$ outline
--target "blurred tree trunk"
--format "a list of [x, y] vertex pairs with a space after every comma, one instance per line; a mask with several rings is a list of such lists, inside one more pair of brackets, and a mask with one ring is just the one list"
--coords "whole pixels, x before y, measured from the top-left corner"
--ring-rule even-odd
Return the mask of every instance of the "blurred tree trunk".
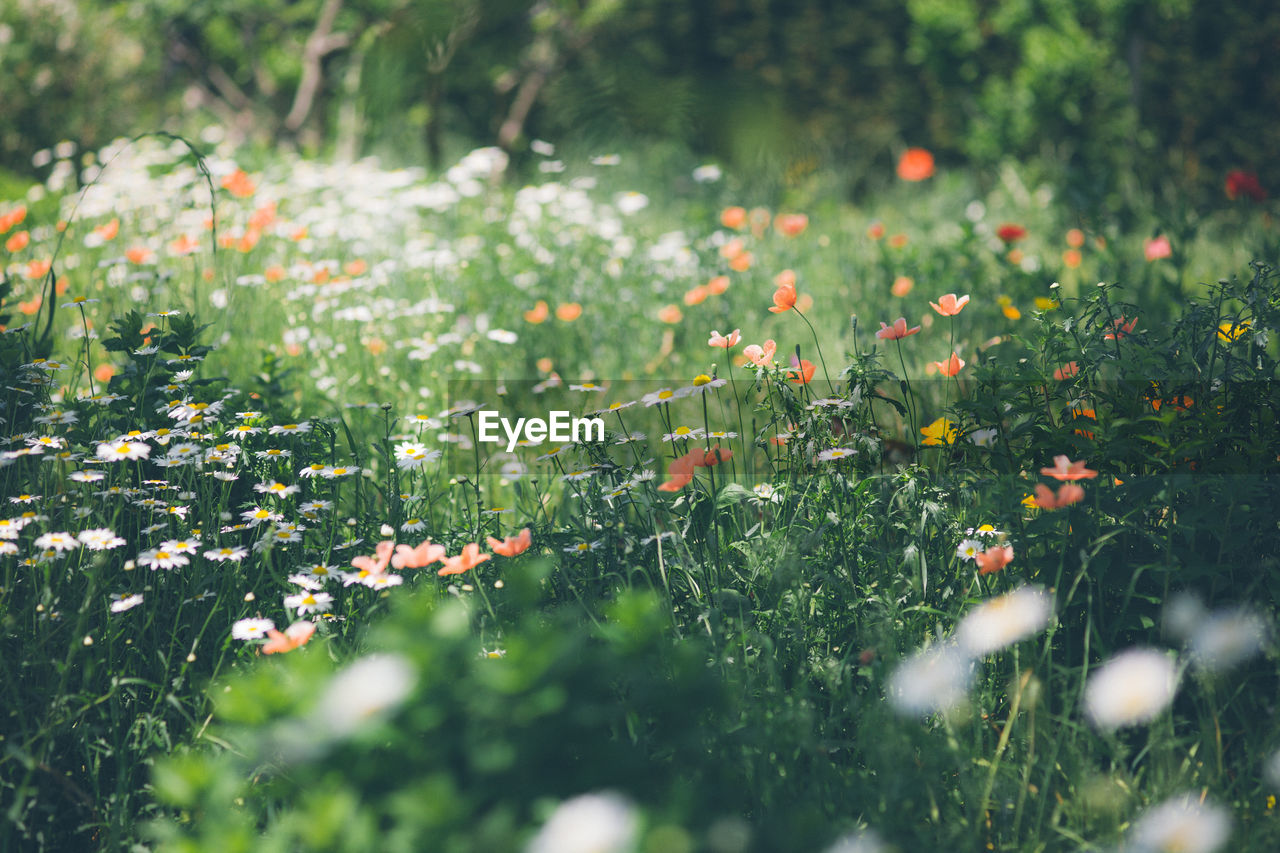
[[466, 0], [460, 3], [449, 3], [455, 7], [442, 37], [429, 31], [423, 34], [427, 64], [427, 78], [425, 100], [428, 112], [424, 133], [424, 139], [431, 168], [437, 172], [443, 166], [443, 149], [441, 136], [443, 127], [442, 111], [446, 90], [446, 73], [461, 46], [467, 42], [475, 32], [480, 21], [481, 13], [479, 0]]
[[323, 63], [326, 57], [336, 51], [346, 48], [353, 41], [350, 34], [333, 32], [335, 22], [344, 0], [325, 0], [314, 29], [306, 41], [302, 63], [302, 72], [289, 113], [284, 118], [281, 129], [290, 141], [295, 141], [311, 113], [314, 104], [323, 84]]
[[586, 48], [603, 25], [622, 11], [622, 4], [604, 0], [591, 0], [576, 14], [549, 2], [540, 2], [530, 11], [535, 23], [536, 34], [525, 55], [523, 72], [514, 88], [516, 93], [498, 132], [497, 144], [509, 153], [522, 134], [529, 115], [540, 94], [555, 75]]

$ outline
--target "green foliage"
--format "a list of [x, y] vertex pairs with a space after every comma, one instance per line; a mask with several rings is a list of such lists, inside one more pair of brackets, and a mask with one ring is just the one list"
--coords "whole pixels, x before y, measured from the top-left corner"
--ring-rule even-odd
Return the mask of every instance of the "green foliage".
[[139, 125], [156, 121], [152, 110], [165, 92], [158, 78], [161, 57], [151, 24], [135, 4], [115, 3], [39, 2], [35, 0], [17, 0], [0, 5], [0, 103], [5, 104], [5, 121], [0, 130], [0, 166], [25, 174], [32, 169], [32, 154], [66, 140], [92, 150]]
[[195, 103], [242, 138], [341, 151], [346, 157], [373, 151], [403, 162], [424, 156], [440, 167], [443, 148], [496, 141], [518, 154], [536, 137], [561, 140], [595, 151], [645, 140], [675, 141], [781, 183], [819, 162], [840, 165], [846, 193], [885, 185], [894, 156], [908, 145], [925, 145], [951, 163], [963, 159], [990, 171], [1010, 159], [1034, 165], [1056, 183], [1071, 183], [1084, 210], [1133, 212], [1137, 196], [1171, 184], [1205, 202], [1220, 203], [1226, 171], [1241, 168], [1259, 173], [1264, 187], [1280, 187], [1273, 113], [1280, 77], [1273, 45], [1280, 22], [1268, 0], [1234, 0], [1230, 3], [992, 0], [851, 3], [637, 0], [566, 4], [511, 0], [361, 0], [357, 2], [137, 2], [40, 4], [22, 0], [0, 12], [4, 98], [12, 118], [0, 138], [0, 163], [27, 172], [30, 152], [68, 137], [88, 149], [153, 122], [170, 105]]

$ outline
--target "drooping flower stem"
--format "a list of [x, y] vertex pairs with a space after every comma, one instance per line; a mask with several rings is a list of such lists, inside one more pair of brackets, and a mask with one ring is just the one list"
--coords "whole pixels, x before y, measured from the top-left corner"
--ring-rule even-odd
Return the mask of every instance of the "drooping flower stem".
[[895, 341], [903, 373], [902, 380], [906, 386], [907, 392], [907, 397], [906, 402], [908, 410], [909, 423], [911, 443], [914, 445], [916, 441], [917, 431], [916, 426], [917, 420], [914, 403], [914, 393], [911, 389], [904, 357], [901, 348], [901, 338], [895, 339]]
[[793, 310], [806, 324], [809, 328], [813, 337], [820, 362], [823, 367], [824, 375], [828, 383], [829, 389], [833, 383], [818, 341], [818, 337], [814, 328], [811, 323], [799, 309], [793, 306]]

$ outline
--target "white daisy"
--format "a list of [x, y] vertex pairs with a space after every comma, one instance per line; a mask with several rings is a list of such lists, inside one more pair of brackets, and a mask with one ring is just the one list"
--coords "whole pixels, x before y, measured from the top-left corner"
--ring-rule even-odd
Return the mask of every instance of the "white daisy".
[[111, 599], [110, 608], [111, 612], [116, 613], [124, 612], [143, 603], [143, 594], [120, 594], [112, 594]]
[[1052, 597], [1039, 587], [1025, 586], [1005, 594], [988, 600], [970, 612], [961, 620], [956, 633], [961, 646], [967, 653], [975, 657], [982, 657], [1035, 634], [1046, 626], [1052, 613]]
[[1225, 808], [1210, 802], [1202, 802], [1200, 797], [1187, 794], [1169, 799], [1145, 811], [1132, 825], [1131, 838], [1136, 849], [1145, 853], [1212, 853], [1223, 848], [1231, 833], [1231, 813]]
[[1143, 723], [1152, 720], [1171, 703], [1177, 686], [1177, 673], [1175, 661], [1165, 652], [1149, 648], [1134, 648], [1118, 654], [1089, 675], [1085, 690], [1084, 701], [1086, 714], [1096, 726], [1102, 729], [1110, 729]]
[[49, 532], [38, 537], [35, 541], [35, 547], [42, 550], [53, 550], [60, 553], [78, 548], [82, 545], [77, 538], [66, 532]]
[[252, 640], [264, 638], [270, 631], [276, 629], [273, 620], [261, 618], [248, 618], [237, 621], [232, 627], [232, 638], [240, 640]]
[[125, 539], [117, 536], [112, 530], [104, 528], [82, 530], [77, 534], [77, 538], [87, 549], [96, 551], [113, 549], [127, 544]]
[[625, 853], [635, 848], [639, 827], [639, 818], [633, 804], [616, 793], [605, 792], [581, 795], [561, 803], [525, 849], [525, 853]]
[[889, 678], [886, 691], [889, 702], [901, 715], [912, 716], [948, 711], [965, 701], [974, 670], [972, 662], [968, 655], [955, 646], [935, 646], [919, 651], [899, 664]]
[[332, 605], [332, 596], [327, 593], [315, 591], [306, 591], [302, 593], [286, 596], [284, 600], [284, 607], [296, 610], [299, 617], [312, 612], [324, 612], [329, 610]]

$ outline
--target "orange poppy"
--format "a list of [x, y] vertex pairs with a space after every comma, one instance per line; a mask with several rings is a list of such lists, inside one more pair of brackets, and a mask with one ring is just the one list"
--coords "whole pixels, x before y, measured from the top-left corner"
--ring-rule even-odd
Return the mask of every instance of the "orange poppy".
[[793, 364], [793, 368], [787, 373], [787, 380], [799, 384], [806, 384], [810, 383], [814, 375], [816, 368], [814, 364], [806, 359], [801, 359], [798, 365]]
[[880, 323], [881, 329], [876, 332], [876, 337], [885, 340], [899, 340], [905, 337], [919, 333], [922, 327], [918, 325], [908, 329], [906, 319], [900, 316], [891, 327], [882, 321]]
[[518, 535], [500, 540], [493, 537], [487, 537], [487, 543], [493, 552], [506, 557], [513, 557], [527, 550], [532, 544], [530, 528], [524, 528]]
[[351, 561], [352, 566], [364, 572], [375, 574], [383, 572], [392, 556], [395, 543], [390, 540], [385, 540], [375, 545], [375, 553], [373, 557], [363, 555], [355, 557]]
[[953, 352], [948, 360], [944, 362], [933, 362], [933, 364], [943, 376], [949, 377], [955, 377], [967, 362], [959, 358], [958, 354]]
[[943, 316], [954, 316], [958, 314], [969, 301], [970, 297], [967, 295], [957, 298], [954, 293], [949, 293], [942, 296], [937, 304], [931, 301], [930, 304], [937, 313]]
[[716, 330], [712, 330], [708, 344], [709, 346], [725, 348], [726, 350], [735, 346], [739, 343], [741, 338], [740, 329], [736, 329], [727, 335], [722, 335]]
[[524, 312], [523, 316], [526, 321], [532, 324], [540, 324], [546, 321], [549, 315], [549, 305], [543, 300], [538, 300], [533, 309]]
[[119, 227], [119, 222], [118, 218], [114, 218], [107, 223], [97, 226], [93, 229], [93, 233], [98, 237], [105, 242], [112, 240], [118, 235]]
[[171, 254], [180, 256], [189, 254], [197, 250], [199, 245], [198, 241], [193, 237], [187, 234], [183, 234], [171, 241], [168, 248]]
[[1046, 486], [1042, 484], [1036, 484], [1033, 502], [1035, 506], [1047, 510], [1055, 510], [1078, 502], [1084, 498], [1084, 489], [1074, 483], [1064, 483], [1059, 489], [1056, 495]]
[[396, 544], [394, 553], [390, 558], [391, 567], [398, 569], [409, 568], [422, 568], [446, 557], [446, 549], [441, 545], [425, 540], [415, 548], [405, 544]]
[[979, 567], [979, 575], [991, 574], [1001, 570], [1011, 563], [1014, 557], [1012, 545], [996, 545], [981, 553], [975, 555], [974, 559]]
[[1043, 467], [1040, 472], [1043, 476], [1049, 476], [1061, 481], [1069, 481], [1079, 479], [1091, 479], [1098, 475], [1097, 471], [1086, 468], [1084, 460], [1071, 461], [1067, 455], [1056, 455], [1054, 459], [1055, 467]]
[[0, 234], [7, 233], [10, 229], [24, 221], [27, 214], [27, 208], [23, 204], [0, 215]]
[[1114, 325], [1115, 331], [1104, 334], [1103, 340], [1113, 340], [1125, 337], [1127, 334], [1131, 333], [1136, 325], [1136, 319], [1126, 321], [1126, 317], [1122, 317], [1114, 321]]
[[316, 624], [306, 620], [293, 623], [283, 633], [273, 628], [268, 631], [268, 640], [261, 648], [261, 653], [265, 654], [282, 653], [291, 651], [307, 643], [314, 633]]
[[912, 147], [903, 152], [897, 164], [897, 174], [902, 180], [917, 182], [926, 180], [935, 174], [935, 163], [933, 155], [924, 148]]
[[221, 186], [226, 189], [234, 196], [238, 198], [247, 198], [253, 195], [256, 190], [256, 185], [243, 170], [237, 169], [235, 172], [223, 179]]
[[558, 319], [566, 322], [570, 322], [574, 321], [580, 317], [582, 313], [582, 306], [578, 303], [566, 303], [558, 306], [554, 311]]
[[720, 247], [719, 253], [723, 259], [731, 260], [737, 257], [745, 251], [745, 244], [743, 240], [739, 238], [734, 238]]
[[797, 295], [794, 286], [789, 284], [779, 285], [773, 296], [774, 305], [767, 310], [773, 313], [783, 313], [790, 310], [795, 306], [797, 299]]
[[807, 215], [799, 213], [794, 214], [780, 214], [775, 221], [775, 228], [787, 237], [795, 237], [802, 233], [807, 229], [809, 222]]
[[741, 229], [746, 222], [747, 218], [747, 212], [742, 206], [731, 206], [723, 210], [720, 215], [721, 224], [725, 227], [737, 230]]
[[686, 292], [683, 298], [686, 305], [691, 306], [700, 304], [708, 298], [709, 292], [706, 286], [700, 285], [692, 288]]
[[25, 230], [14, 233], [5, 243], [5, 247], [9, 252], [14, 253], [20, 251], [28, 246], [30, 242], [30, 235], [28, 231]]
[[444, 557], [442, 561], [444, 565], [438, 572], [439, 576], [455, 575], [463, 573], [490, 559], [492, 555], [480, 553], [478, 543], [470, 543], [463, 547], [462, 553], [453, 557]]
[[753, 364], [758, 367], [767, 367], [772, 361], [773, 356], [776, 351], [776, 342], [770, 338], [762, 346], [753, 344], [745, 347], [744, 352], [745, 357]]

